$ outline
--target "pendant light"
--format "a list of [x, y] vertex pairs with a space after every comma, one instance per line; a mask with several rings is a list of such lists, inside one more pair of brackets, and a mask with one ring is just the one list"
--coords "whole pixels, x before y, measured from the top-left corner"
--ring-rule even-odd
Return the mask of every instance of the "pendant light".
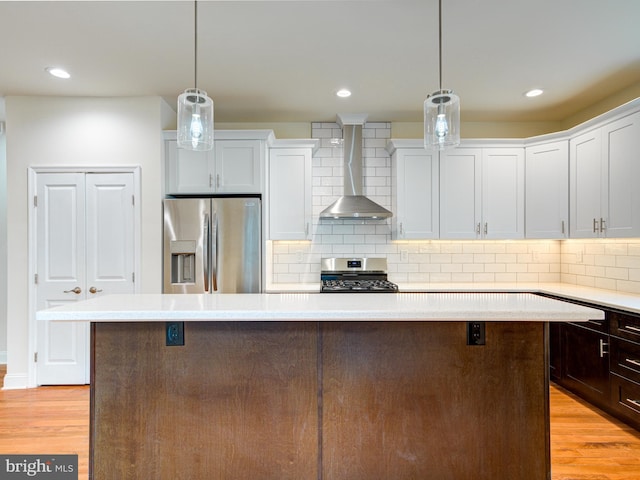
[[194, 1], [194, 12], [195, 23], [194, 32], [194, 88], [185, 90], [178, 98], [177, 137], [177, 147], [188, 150], [203, 151], [212, 150], [214, 137], [213, 130], [213, 102], [206, 92], [197, 88], [197, 34], [198, 18], [197, 1]]
[[439, 22], [438, 26], [439, 34], [438, 40], [439, 44], [439, 90], [427, 96], [424, 105], [424, 142], [425, 148], [433, 150], [442, 150], [459, 145], [460, 141], [460, 104], [459, 97], [451, 90], [442, 89], [442, 0], [439, 0], [438, 9]]

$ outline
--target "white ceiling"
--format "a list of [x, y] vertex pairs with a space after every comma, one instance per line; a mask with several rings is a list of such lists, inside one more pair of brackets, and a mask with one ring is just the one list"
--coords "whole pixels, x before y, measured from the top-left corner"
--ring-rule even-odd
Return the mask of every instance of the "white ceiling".
[[[422, 103], [426, 95], [438, 89], [437, 0], [369, 0], [249, 1], [198, 1], [198, 84], [214, 99], [216, 122], [260, 122], [335, 121], [336, 113], [369, 113], [369, 121], [422, 121]], [[452, 89], [460, 95], [463, 121], [531, 121], [563, 119], [620, 90], [640, 82], [640, 0], [443, 0], [443, 87]], [[120, 96], [161, 95], [174, 105], [178, 94], [194, 85], [194, 10], [192, 1], [86, 2], [0, 2], [0, 95]], [[66, 82], [46, 75], [45, 66], [65, 66], [74, 77]], [[545, 88], [546, 94], [535, 99], [524, 98], [523, 93], [533, 87]], [[349, 99], [337, 99], [334, 91], [346, 86], [354, 92]]]

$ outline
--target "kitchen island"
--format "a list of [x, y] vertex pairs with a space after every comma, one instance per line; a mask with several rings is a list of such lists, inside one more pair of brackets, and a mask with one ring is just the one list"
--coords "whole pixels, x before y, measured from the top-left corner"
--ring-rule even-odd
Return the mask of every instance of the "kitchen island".
[[[550, 479], [547, 322], [602, 319], [601, 311], [530, 294], [415, 294], [340, 294], [138, 295], [110, 296], [38, 312], [40, 321], [92, 321], [90, 478], [225, 479], [468, 479]], [[170, 346], [176, 324], [182, 329], [184, 345]], [[482, 343], [474, 336], [469, 321], [484, 328]]]

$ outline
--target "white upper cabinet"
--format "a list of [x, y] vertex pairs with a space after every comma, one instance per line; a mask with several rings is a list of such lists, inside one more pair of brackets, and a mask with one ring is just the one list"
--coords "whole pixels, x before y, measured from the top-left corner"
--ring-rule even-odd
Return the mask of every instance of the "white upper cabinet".
[[526, 196], [525, 201], [525, 238], [544, 239], [562, 239], [568, 237], [569, 199], [569, 153], [568, 140], [560, 140], [526, 147], [525, 160]]
[[267, 141], [274, 135], [269, 131], [216, 131], [213, 151], [193, 151], [177, 148], [175, 132], [165, 132], [165, 151], [166, 195], [227, 193], [236, 194], [251, 194], [262, 193]]
[[524, 149], [519, 147], [474, 148], [461, 147], [448, 151], [442, 152], [440, 156], [440, 239], [507, 239], [524, 238]]
[[482, 150], [475, 148], [457, 148], [440, 154], [440, 237], [446, 239], [475, 239], [481, 237], [481, 230], [479, 226], [481, 222], [481, 182]]
[[482, 156], [483, 161], [482, 170], [482, 233], [485, 239], [507, 239], [524, 238], [524, 189], [525, 185], [524, 170], [524, 148], [484, 148]]
[[167, 139], [165, 143], [166, 172], [167, 180], [167, 194], [189, 194], [214, 193], [215, 161], [213, 151], [192, 151], [178, 148], [176, 139]]
[[312, 148], [271, 148], [269, 154], [269, 239], [274, 240], [308, 240], [311, 235], [312, 196]]
[[607, 213], [608, 220], [604, 226], [606, 237], [640, 237], [640, 189], [638, 184], [640, 180], [640, 111], [604, 126], [602, 138], [604, 151], [603, 160], [607, 162], [608, 170], [606, 190], [607, 194], [604, 200], [603, 210]]
[[315, 140], [298, 140], [296, 141], [275, 141], [273, 146], [269, 150], [268, 185], [268, 221], [269, 229], [268, 238], [272, 240], [307, 240], [311, 238], [312, 206], [312, 155], [319, 142]]
[[596, 237], [600, 235], [601, 225], [604, 221], [601, 211], [602, 187], [605, 183], [602, 178], [602, 152], [601, 129], [596, 129], [577, 136], [570, 140], [570, 236], [574, 238], [583, 238]]
[[638, 157], [640, 150], [640, 111], [573, 137], [570, 142], [570, 237], [577, 238], [606, 237], [612, 238], [640, 236], [640, 191], [637, 186], [640, 175], [640, 164]]
[[221, 193], [262, 193], [262, 170], [264, 162], [264, 145], [260, 140], [217, 140], [215, 144], [215, 191]]
[[392, 185], [393, 197], [392, 238], [400, 240], [405, 239], [439, 239], [439, 162], [437, 153], [427, 151], [423, 148], [412, 148], [401, 146], [404, 142], [398, 140], [392, 142]]

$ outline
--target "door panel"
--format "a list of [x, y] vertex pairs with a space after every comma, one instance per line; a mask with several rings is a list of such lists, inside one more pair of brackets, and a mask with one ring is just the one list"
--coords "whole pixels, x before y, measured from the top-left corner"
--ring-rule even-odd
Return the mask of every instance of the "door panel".
[[107, 294], [121, 294], [134, 293], [132, 274], [134, 270], [133, 197], [133, 176], [129, 174], [88, 174], [86, 180], [87, 216], [86, 224], [87, 252], [87, 298]]
[[[38, 248], [36, 261], [38, 274], [37, 293], [37, 310], [85, 299], [85, 247], [84, 234], [85, 228], [84, 175], [79, 173], [38, 174], [37, 179], [36, 236]], [[37, 368], [38, 384], [56, 384], [85, 383], [87, 362], [86, 351], [88, 330], [87, 325], [79, 322], [59, 322], [53, 323], [43, 322], [38, 325], [38, 357]]]

